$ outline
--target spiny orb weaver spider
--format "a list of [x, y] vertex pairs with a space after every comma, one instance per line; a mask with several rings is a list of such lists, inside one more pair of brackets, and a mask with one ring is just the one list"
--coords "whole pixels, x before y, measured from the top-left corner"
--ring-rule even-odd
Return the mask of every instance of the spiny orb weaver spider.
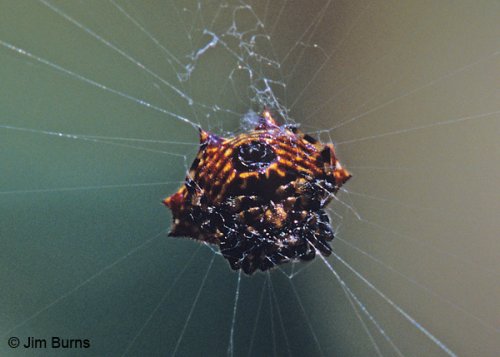
[[329, 243], [334, 237], [329, 218], [324, 209], [338, 190], [351, 176], [337, 160], [333, 144], [323, 144], [292, 125], [279, 126], [266, 109], [259, 117], [259, 122], [253, 130], [230, 138], [223, 138], [200, 129], [200, 149], [181, 188], [162, 202], [172, 210], [173, 223], [169, 236], [185, 236], [218, 245], [221, 253], [229, 262], [233, 270], [241, 269], [247, 274], [252, 274], [258, 269], [265, 271], [279, 264], [298, 259], [306, 261], [314, 258], [317, 249], [324, 256], [330, 255], [331, 249]]

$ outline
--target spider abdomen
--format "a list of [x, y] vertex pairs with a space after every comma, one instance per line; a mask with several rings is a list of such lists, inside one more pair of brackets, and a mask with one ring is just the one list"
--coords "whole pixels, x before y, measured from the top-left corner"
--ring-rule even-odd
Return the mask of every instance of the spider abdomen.
[[324, 145], [295, 128], [278, 127], [268, 112], [264, 112], [256, 129], [227, 140], [200, 130], [200, 149], [183, 186], [173, 195], [165, 199], [164, 203], [171, 208], [174, 220], [170, 236], [186, 236], [218, 245], [222, 254], [229, 262], [233, 269], [241, 269], [249, 275], [258, 269], [263, 271], [291, 260], [311, 260], [317, 251], [326, 256], [332, 251], [328, 243], [333, 239], [333, 232], [324, 208], [343, 183], [351, 176], [340, 164], [335, 156], [333, 145]]

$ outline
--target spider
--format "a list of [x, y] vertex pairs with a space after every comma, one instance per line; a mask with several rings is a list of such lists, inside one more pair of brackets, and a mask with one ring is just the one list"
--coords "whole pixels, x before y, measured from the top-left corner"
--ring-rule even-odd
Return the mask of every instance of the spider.
[[314, 258], [317, 250], [324, 256], [330, 255], [331, 249], [329, 243], [334, 237], [329, 218], [324, 209], [338, 190], [351, 176], [337, 160], [333, 144], [322, 144], [311, 136], [303, 133], [294, 125], [278, 125], [266, 109], [259, 117], [257, 126], [251, 131], [229, 138], [223, 138], [200, 129], [200, 149], [180, 189], [162, 202], [172, 210], [173, 222], [169, 236], [186, 236], [218, 246], [222, 255], [234, 270], [242, 269], [244, 273], [251, 275], [258, 269], [265, 271], [278, 265], [294, 260], [308, 261]]

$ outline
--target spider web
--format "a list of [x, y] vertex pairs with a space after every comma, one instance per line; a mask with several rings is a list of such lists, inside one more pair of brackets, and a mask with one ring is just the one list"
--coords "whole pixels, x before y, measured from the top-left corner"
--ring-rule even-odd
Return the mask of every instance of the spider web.
[[[9, 337], [90, 339], [90, 349], [57, 351], [71, 355], [297, 355], [320, 356], [495, 355], [498, 350], [499, 317], [498, 212], [497, 164], [500, 100], [495, 78], [499, 52], [496, 3], [474, 8], [465, 3], [423, 6], [420, 2], [344, 1], [180, 1], [140, 3], [135, 1], [71, 2], [41, 0], [32, 2], [4, 2], [0, 14], [1, 107], [0, 111], [1, 185], [1, 355], [53, 355], [54, 349], [10, 349], [6, 342]], [[261, 108], [268, 107], [285, 122], [292, 122], [326, 142], [335, 142], [339, 158], [354, 175], [328, 209], [336, 230], [332, 256], [308, 263], [288, 264], [265, 274], [248, 277], [231, 270], [215, 248], [185, 239], [166, 238], [171, 216], [159, 202], [178, 188], [198, 148], [197, 126], [227, 137], [250, 128]]]

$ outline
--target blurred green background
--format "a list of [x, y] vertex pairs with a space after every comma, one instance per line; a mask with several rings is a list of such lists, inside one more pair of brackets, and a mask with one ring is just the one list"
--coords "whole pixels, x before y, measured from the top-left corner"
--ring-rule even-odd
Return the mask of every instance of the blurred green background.
[[[498, 205], [499, 102], [498, 78], [500, 38], [498, 1], [200, 1], [0, 1], [0, 336], [0, 356], [18, 356], [225, 355], [286, 356], [440, 356], [448, 353], [407, 320], [336, 257], [327, 260], [377, 322], [376, 326], [346, 293], [323, 261], [286, 266], [267, 275], [242, 276], [234, 322], [233, 312], [238, 276], [219, 255], [191, 240], [166, 238], [171, 216], [160, 201], [178, 188], [197, 149], [197, 131], [190, 123], [227, 136], [240, 131], [243, 114], [269, 104], [276, 111], [287, 109], [287, 119], [336, 144], [340, 159], [354, 175], [332, 206], [332, 219], [337, 230], [334, 252], [458, 356], [496, 356], [500, 348]], [[10, 336], [45, 338], [90, 338], [91, 348], [68, 350], [9, 348], [7, 340]]]

